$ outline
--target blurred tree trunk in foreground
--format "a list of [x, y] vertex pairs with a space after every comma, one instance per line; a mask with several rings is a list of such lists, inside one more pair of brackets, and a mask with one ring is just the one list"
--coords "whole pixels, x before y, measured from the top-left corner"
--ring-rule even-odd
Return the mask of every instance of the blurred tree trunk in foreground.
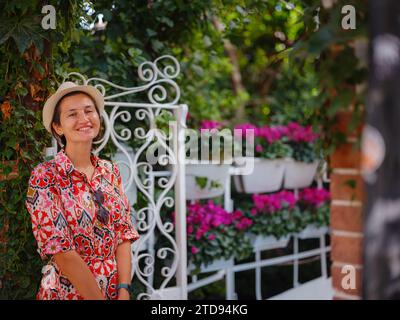
[[399, 19], [400, 11], [400, 2], [396, 0], [382, 0], [376, 1], [370, 0], [371, 49], [370, 62], [370, 84], [367, 102], [367, 124], [363, 139], [363, 173], [366, 183], [367, 199], [365, 227], [365, 245], [364, 256], [365, 270], [363, 282], [364, 299], [400, 299], [400, 145], [399, 141], [400, 133], [400, 91], [398, 87], [400, 80], [400, 23]]

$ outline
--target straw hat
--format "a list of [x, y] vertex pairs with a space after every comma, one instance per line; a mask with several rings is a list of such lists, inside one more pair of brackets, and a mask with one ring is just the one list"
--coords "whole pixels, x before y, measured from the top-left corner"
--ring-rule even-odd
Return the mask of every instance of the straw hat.
[[87, 94], [92, 97], [95, 102], [99, 112], [101, 114], [104, 109], [104, 98], [100, 91], [94, 87], [89, 85], [78, 85], [73, 82], [68, 81], [63, 83], [62, 83], [55, 93], [49, 97], [44, 106], [42, 116], [43, 114], [43, 123], [47, 131], [51, 132], [51, 122], [53, 118], [55, 107], [62, 97], [69, 93], [77, 91], [83, 92]]

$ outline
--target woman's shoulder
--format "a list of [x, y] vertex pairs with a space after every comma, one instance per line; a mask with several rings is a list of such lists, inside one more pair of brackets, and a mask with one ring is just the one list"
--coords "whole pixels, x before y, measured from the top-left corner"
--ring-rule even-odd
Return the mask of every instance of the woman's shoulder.
[[55, 168], [55, 163], [54, 159], [50, 159], [52, 160], [44, 161], [39, 163], [33, 168], [32, 173], [32, 174], [37, 173], [42, 173], [43, 171], [48, 172], [54, 172]]
[[29, 181], [30, 185], [39, 185], [43, 187], [54, 183], [55, 175], [55, 164], [54, 160], [48, 160], [50, 161], [45, 161], [38, 164], [32, 169], [30, 179]]

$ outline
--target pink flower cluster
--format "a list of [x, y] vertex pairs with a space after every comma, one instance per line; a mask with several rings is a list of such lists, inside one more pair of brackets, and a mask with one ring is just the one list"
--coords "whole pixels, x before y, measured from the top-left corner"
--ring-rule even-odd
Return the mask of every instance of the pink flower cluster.
[[[220, 206], [215, 204], [210, 199], [204, 206], [199, 203], [196, 203], [188, 205], [187, 226], [187, 234], [195, 234], [195, 239], [200, 240], [208, 231], [216, 231], [217, 228], [223, 226], [233, 226], [238, 230], [245, 230], [252, 224], [251, 220], [243, 216], [243, 213], [239, 210], [234, 211], [233, 213], [229, 213]], [[207, 238], [209, 240], [215, 239], [216, 235], [214, 234], [209, 234]]]
[[243, 212], [241, 210], [237, 210], [232, 213], [234, 223], [237, 230], [245, 230], [249, 228], [252, 225], [253, 221], [243, 216]]
[[264, 126], [256, 129], [255, 136], [258, 137], [264, 138], [270, 144], [272, 144], [274, 142], [279, 141], [282, 137], [282, 133], [280, 129], [276, 127], [270, 126]]
[[282, 208], [285, 203], [291, 209], [295, 207], [297, 200], [293, 192], [284, 190], [279, 192], [267, 195], [263, 195], [253, 194], [252, 198], [255, 208], [251, 212], [254, 216], [259, 211], [270, 213], [274, 213], [282, 209]]
[[299, 124], [295, 122], [291, 122], [286, 126], [286, 132], [284, 128], [281, 129], [285, 131], [284, 133], [289, 139], [290, 140], [296, 142], [314, 142], [319, 136], [318, 134], [314, 133], [311, 126], [302, 126]]
[[253, 125], [248, 123], [243, 123], [245, 124], [240, 124], [234, 127], [236, 128], [233, 129], [240, 130], [239, 132], [240, 136], [247, 136], [245, 135], [249, 133], [245, 131], [248, 130], [254, 130], [254, 134], [256, 138], [257, 137], [263, 138], [270, 144], [281, 139], [282, 135], [282, 133], [280, 127], [268, 126], [257, 127]]
[[246, 135], [246, 130], [256, 130], [257, 128], [257, 127], [249, 123], [245, 123], [237, 125], [236, 125], [234, 129], [241, 130], [240, 132], [242, 136]]
[[330, 199], [330, 195], [329, 191], [323, 188], [306, 188], [299, 192], [299, 200], [304, 202], [317, 208], [326, 203]]
[[302, 126], [295, 122], [290, 122], [288, 125], [268, 126], [257, 127], [249, 123], [240, 124], [234, 127], [240, 130], [241, 136], [246, 136], [246, 130], [253, 129], [254, 131], [255, 137], [260, 137], [265, 139], [270, 144], [281, 139], [283, 136], [288, 137], [289, 141], [300, 142], [314, 142], [319, 136], [318, 134], [314, 133], [311, 126]]
[[220, 129], [222, 127], [222, 123], [217, 121], [209, 120], [203, 120], [201, 121], [200, 130]]

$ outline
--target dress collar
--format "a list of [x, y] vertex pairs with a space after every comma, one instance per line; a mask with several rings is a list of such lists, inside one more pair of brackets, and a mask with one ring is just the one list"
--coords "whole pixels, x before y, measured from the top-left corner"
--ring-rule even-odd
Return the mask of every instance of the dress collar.
[[[57, 154], [54, 159], [58, 171], [59, 171], [60, 175], [62, 175], [66, 176], [71, 174], [75, 169], [75, 168], [72, 162], [65, 152], [65, 148], [62, 148]], [[108, 167], [104, 165], [102, 160], [92, 152], [91, 151], [90, 159], [92, 163], [95, 167], [95, 174], [98, 169], [103, 174], [105, 170], [109, 171]]]

